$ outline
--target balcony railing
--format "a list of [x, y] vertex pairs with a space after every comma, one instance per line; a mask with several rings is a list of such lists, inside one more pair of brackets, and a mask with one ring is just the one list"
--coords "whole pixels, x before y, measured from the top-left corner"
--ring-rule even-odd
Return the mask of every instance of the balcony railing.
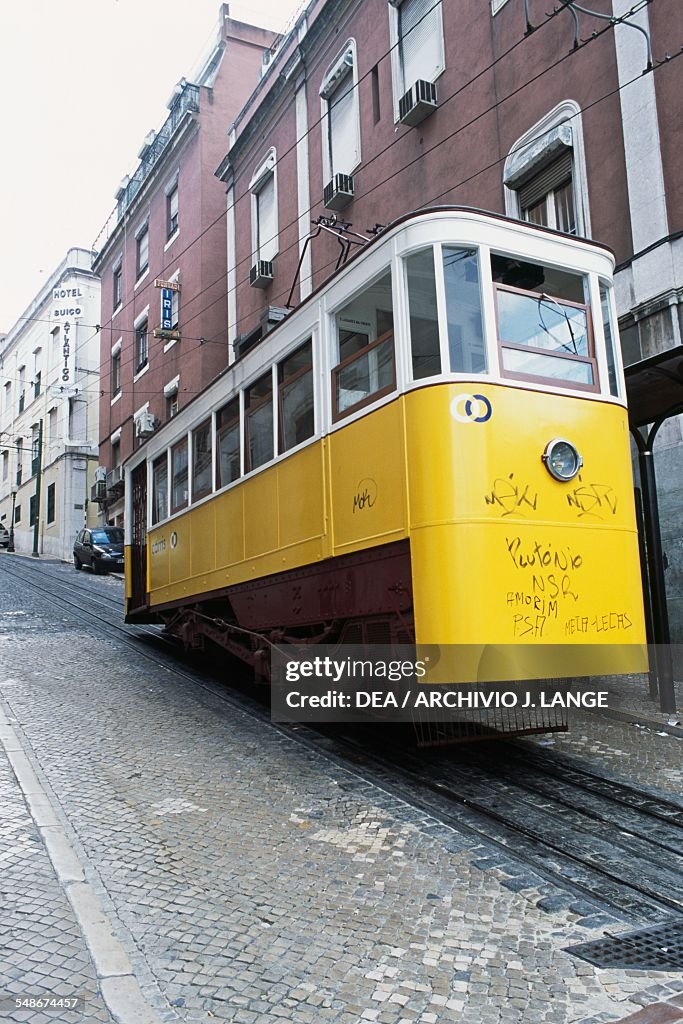
[[186, 82], [170, 109], [169, 115], [146, 150], [139, 164], [125, 185], [117, 192], [117, 205], [93, 244], [93, 249], [99, 252], [105, 245], [169, 144], [172, 138], [188, 113], [199, 111], [199, 87]]

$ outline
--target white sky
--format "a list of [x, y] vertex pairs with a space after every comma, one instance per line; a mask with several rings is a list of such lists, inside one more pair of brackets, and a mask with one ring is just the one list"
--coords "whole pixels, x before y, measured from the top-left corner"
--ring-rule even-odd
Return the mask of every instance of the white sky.
[[[220, 0], [21, 0], [0, 0], [0, 88], [3, 99], [0, 126], [0, 332], [7, 332], [72, 246], [89, 248], [114, 206], [114, 195], [122, 178], [134, 168], [146, 132], [161, 126], [168, 112], [165, 104], [179, 78], [189, 76], [215, 36]], [[230, 16], [281, 31], [302, 0], [231, 0]]]

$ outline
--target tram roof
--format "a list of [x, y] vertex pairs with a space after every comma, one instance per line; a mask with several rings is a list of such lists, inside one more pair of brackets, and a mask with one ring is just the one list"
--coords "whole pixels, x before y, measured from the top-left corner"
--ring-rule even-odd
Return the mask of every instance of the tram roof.
[[683, 413], [683, 344], [624, 367], [630, 424], [634, 428]]

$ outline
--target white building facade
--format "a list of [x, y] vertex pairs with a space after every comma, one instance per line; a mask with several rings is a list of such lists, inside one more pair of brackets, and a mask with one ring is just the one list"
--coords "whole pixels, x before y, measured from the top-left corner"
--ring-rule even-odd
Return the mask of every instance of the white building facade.
[[99, 373], [99, 343], [100, 279], [91, 271], [92, 251], [74, 247], [0, 343], [0, 523], [13, 533], [15, 552], [32, 553], [37, 539], [37, 554], [70, 561], [75, 537], [80, 528], [97, 522], [97, 506], [88, 503], [98, 461]]

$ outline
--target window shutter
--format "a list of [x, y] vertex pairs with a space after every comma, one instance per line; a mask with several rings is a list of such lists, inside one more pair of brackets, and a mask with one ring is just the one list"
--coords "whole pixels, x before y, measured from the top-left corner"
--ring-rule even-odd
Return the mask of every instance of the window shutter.
[[358, 162], [357, 141], [356, 108], [353, 84], [353, 74], [347, 73], [328, 98], [331, 170], [333, 175], [339, 173], [350, 174]]
[[417, 80], [433, 81], [442, 65], [441, 18], [440, 6], [432, 0], [405, 0], [398, 9], [399, 23], [400, 53], [403, 81], [403, 88], [406, 92]]
[[572, 152], [569, 148], [559, 159], [555, 160], [524, 184], [518, 189], [520, 208], [524, 210], [533, 206], [551, 191], [564, 184], [572, 178]]
[[258, 236], [258, 255], [260, 260], [272, 260], [278, 249], [275, 197], [274, 177], [271, 173], [257, 194]]

